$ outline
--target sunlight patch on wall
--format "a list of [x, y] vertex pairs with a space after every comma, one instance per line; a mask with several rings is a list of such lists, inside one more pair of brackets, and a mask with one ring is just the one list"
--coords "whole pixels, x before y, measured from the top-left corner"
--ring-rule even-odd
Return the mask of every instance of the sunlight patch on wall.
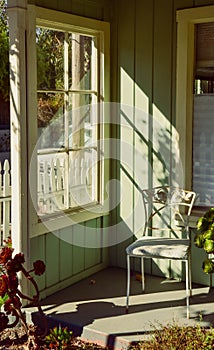
[[147, 114], [149, 114], [149, 99], [148, 97], [138, 85], [138, 84], [135, 83], [135, 108]]
[[133, 232], [133, 185], [131, 179], [127, 176], [125, 172], [121, 172], [121, 180], [120, 178], [121, 184], [121, 211], [120, 213], [122, 218], [130, 230], [131, 231]]
[[120, 80], [121, 84], [120, 93], [120, 99], [122, 106], [123, 104], [133, 106], [134, 102], [134, 97], [133, 93], [134, 89], [134, 82], [132, 78], [128, 75], [122, 67], [120, 69]]
[[148, 127], [151, 119], [147, 113], [140, 109], [130, 106], [121, 104], [120, 107], [120, 191], [121, 195], [120, 210], [120, 215], [123, 221], [132, 233], [138, 235], [140, 230], [142, 229], [143, 217], [141, 189], [148, 187], [148, 178], [151, 173], [148, 155], [149, 139]]
[[153, 117], [152, 134], [153, 156], [153, 184], [156, 186], [163, 184], [170, 184], [177, 186], [183, 186], [183, 171], [180, 157], [179, 144], [179, 136], [177, 131], [166, 117], [159, 109], [156, 105], [153, 105]]
[[[141, 190], [150, 187], [170, 184], [183, 187], [183, 171], [180, 158], [179, 145], [179, 135], [166, 116], [155, 104], [151, 104], [149, 98], [138, 84], [121, 68], [120, 71], [121, 76], [120, 109], [120, 209], [120, 217], [132, 233], [138, 237], [142, 234], [143, 216], [143, 205], [142, 201]], [[152, 106], [150, 115], [149, 112]]]

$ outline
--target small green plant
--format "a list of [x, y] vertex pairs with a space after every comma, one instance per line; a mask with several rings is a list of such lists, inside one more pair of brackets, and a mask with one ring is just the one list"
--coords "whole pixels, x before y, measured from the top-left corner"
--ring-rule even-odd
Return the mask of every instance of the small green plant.
[[214, 263], [213, 259], [208, 255], [210, 254], [214, 254], [214, 208], [210, 208], [204, 215], [198, 219], [197, 224], [197, 231], [198, 231], [194, 239], [194, 242], [196, 247], [204, 249], [204, 250], [207, 254], [207, 258], [203, 261], [202, 266], [203, 271], [208, 274], [210, 274], [214, 272]]
[[67, 327], [61, 327], [61, 325], [60, 324], [58, 328], [57, 326], [50, 330], [49, 334], [46, 337], [46, 343], [49, 347], [50, 349], [54, 349], [61, 350], [69, 348], [69, 344], [71, 343], [72, 335], [72, 331], [69, 331]]

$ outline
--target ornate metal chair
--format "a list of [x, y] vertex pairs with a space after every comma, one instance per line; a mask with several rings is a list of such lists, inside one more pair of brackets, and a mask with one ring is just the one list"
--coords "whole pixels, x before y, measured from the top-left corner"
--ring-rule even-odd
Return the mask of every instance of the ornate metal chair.
[[144, 258], [152, 258], [176, 260], [184, 261], [186, 266], [186, 302], [187, 318], [189, 318], [189, 297], [191, 294], [191, 257], [190, 250], [191, 246], [189, 228], [189, 219], [196, 195], [194, 192], [174, 187], [166, 186], [162, 187], [157, 187], [142, 191], [143, 200], [145, 212], [145, 223], [142, 237], [136, 240], [126, 248], [127, 258], [127, 288], [126, 309], [128, 313], [130, 289], [130, 257], [137, 257], [141, 259], [142, 281], [142, 290], [145, 291], [144, 270]]

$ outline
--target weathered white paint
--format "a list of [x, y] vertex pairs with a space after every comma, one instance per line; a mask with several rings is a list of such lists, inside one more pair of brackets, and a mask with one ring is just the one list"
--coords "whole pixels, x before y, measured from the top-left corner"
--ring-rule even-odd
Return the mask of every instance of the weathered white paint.
[[26, 75], [25, 46], [25, 37], [26, 1], [24, 0], [14, 1], [8, 0], [8, 10], [10, 33], [10, 93], [11, 125], [11, 157], [12, 169], [11, 174], [12, 180], [12, 185], [15, 189], [12, 194], [12, 220], [14, 229], [12, 231], [12, 237], [14, 249], [17, 251], [26, 251], [27, 217], [27, 169], [26, 165], [27, 153], [26, 126]]
[[[10, 111], [11, 133], [11, 157], [12, 171], [11, 178], [13, 191], [12, 192], [12, 204], [11, 213], [13, 225], [12, 228], [12, 242], [15, 252], [22, 252], [25, 254], [26, 262], [26, 266], [28, 263], [28, 246], [29, 242], [28, 235], [28, 197], [27, 184], [28, 180], [27, 143], [27, 126], [26, 103], [26, 45], [25, 41], [26, 25], [26, 10], [27, 0], [8, 0], [8, 10], [10, 34], [10, 51], [9, 55], [10, 65]], [[24, 292], [27, 292], [27, 282], [23, 279], [21, 282], [21, 287]]]

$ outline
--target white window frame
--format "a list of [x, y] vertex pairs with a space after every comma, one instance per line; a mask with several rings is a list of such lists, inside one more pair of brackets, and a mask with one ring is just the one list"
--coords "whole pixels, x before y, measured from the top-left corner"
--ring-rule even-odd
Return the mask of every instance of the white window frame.
[[193, 151], [192, 147], [193, 129], [193, 83], [194, 75], [195, 53], [195, 24], [202, 23], [214, 22], [214, 5], [202, 7], [178, 10], [176, 14], [177, 26], [177, 63], [176, 86], [176, 128], [179, 134], [180, 153], [184, 174], [184, 185], [187, 188], [191, 188], [192, 184], [192, 163]]
[[[28, 10], [27, 49], [27, 74], [28, 86], [27, 93], [28, 105], [29, 127], [28, 149], [31, 161], [30, 183], [37, 183], [37, 152], [34, 151], [37, 140], [37, 83], [36, 60], [36, 26], [40, 26], [44, 25], [55, 30], [82, 31], [85, 33], [98, 35], [100, 39], [100, 59], [99, 63], [100, 67], [101, 99], [100, 104], [109, 102], [109, 94], [110, 36], [110, 28], [109, 23], [84, 17], [74, 15], [29, 5]], [[105, 154], [109, 154], [108, 145], [103, 141], [109, 137], [109, 128], [103, 123], [110, 123], [105, 118], [104, 114], [105, 108], [101, 108], [103, 112], [101, 118], [102, 140], [101, 145], [104, 155], [101, 162], [101, 167], [100, 176], [98, 180], [99, 184], [99, 203], [69, 212], [66, 212], [66, 216], [60, 214], [55, 216], [40, 220], [33, 203], [37, 202], [37, 186], [30, 186], [30, 192], [31, 194], [29, 216], [30, 228], [30, 236], [33, 237], [50, 231], [54, 231], [62, 228], [68, 226], [108, 214], [108, 201], [104, 192], [105, 185], [109, 179], [109, 169], [108, 162], [105, 162]]]

